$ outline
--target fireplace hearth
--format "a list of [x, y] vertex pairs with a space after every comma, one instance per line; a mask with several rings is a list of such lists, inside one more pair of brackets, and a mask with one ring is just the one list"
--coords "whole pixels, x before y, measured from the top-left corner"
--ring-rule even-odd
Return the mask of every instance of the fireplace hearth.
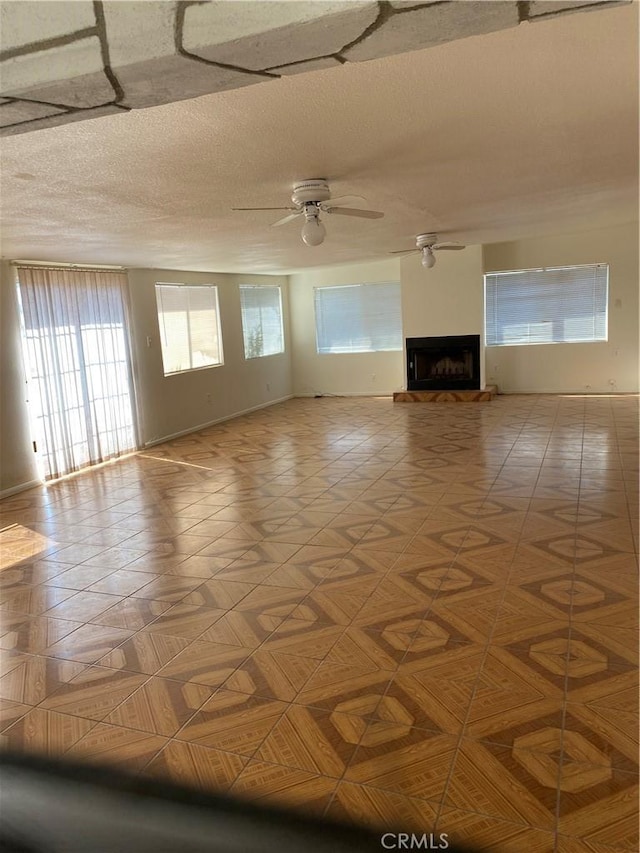
[[407, 372], [407, 391], [415, 391], [480, 389], [480, 335], [475, 335], [434, 337], [406, 338]]

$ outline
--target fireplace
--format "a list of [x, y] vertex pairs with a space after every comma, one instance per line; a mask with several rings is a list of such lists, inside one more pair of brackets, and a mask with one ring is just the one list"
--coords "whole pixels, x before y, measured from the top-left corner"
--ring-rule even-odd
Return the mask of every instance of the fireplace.
[[407, 391], [480, 389], [480, 335], [466, 335], [460, 336], [406, 338], [407, 370]]

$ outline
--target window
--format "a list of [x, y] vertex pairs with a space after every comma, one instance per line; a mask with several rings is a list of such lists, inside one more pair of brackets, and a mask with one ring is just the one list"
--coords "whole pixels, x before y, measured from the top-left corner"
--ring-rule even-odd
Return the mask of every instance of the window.
[[319, 287], [314, 289], [315, 301], [317, 353], [351, 353], [381, 351], [396, 351], [402, 349], [401, 293], [399, 282], [374, 284], [360, 284], [331, 287]]
[[284, 352], [284, 341], [282, 313], [281, 290], [280, 286], [250, 285], [240, 285], [241, 308], [245, 358], [249, 359], [277, 354]]
[[487, 346], [502, 346], [607, 341], [608, 264], [502, 272], [485, 274], [485, 341]]
[[165, 375], [219, 365], [223, 363], [222, 345], [217, 287], [210, 285], [186, 286], [188, 285], [157, 283], [155, 287], [164, 371]]
[[128, 298], [128, 281], [125, 273], [114, 270], [19, 266], [18, 271], [23, 327], [23, 337], [29, 387], [29, 405], [39, 458], [46, 479], [56, 478], [132, 451], [138, 446], [138, 433], [129, 337]]

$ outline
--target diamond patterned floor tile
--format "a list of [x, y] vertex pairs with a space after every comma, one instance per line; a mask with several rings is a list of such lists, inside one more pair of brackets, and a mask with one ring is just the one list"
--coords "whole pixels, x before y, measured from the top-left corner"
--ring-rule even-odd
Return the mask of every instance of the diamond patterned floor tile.
[[326, 661], [317, 668], [297, 697], [296, 702], [303, 705], [366, 717], [370, 717], [382, 698], [391, 677], [391, 673], [383, 670], [374, 670], [346, 664], [342, 664]]
[[119, 603], [110, 608], [91, 620], [94, 624], [137, 631], [153, 621], [172, 606], [169, 602], [141, 599], [125, 598]]
[[390, 827], [402, 827], [403, 831], [409, 832], [413, 831], [421, 835], [435, 828], [437, 813], [437, 806], [424, 800], [406, 797], [400, 794], [349, 782], [339, 782], [333, 800], [326, 814], [328, 818], [355, 823], [388, 832]]
[[145, 676], [102, 667], [93, 666], [87, 668], [70, 682], [61, 687], [41, 704], [42, 708], [93, 720], [100, 721], [113, 709], [144, 683], [147, 677]]
[[167, 745], [147, 767], [145, 773], [161, 778], [168, 778], [173, 782], [212, 793], [224, 792], [233, 784], [245, 765], [247, 759], [234, 754], [192, 743], [171, 740]]
[[[556, 853], [556, 838], [554, 833], [533, 829], [525, 824], [513, 823], [469, 811], [451, 808], [443, 808], [439, 816], [436, 836], [446, 832], [449, 844], [472, 845], [473, 850], [488, 851], [495, 850], [498, 843], [503, 853], [520, 853], [524, 850], [534, 853]], [[580, 853], [587, 853], [582, 849]]]
[[323, 814], [336, 787], [336, 780], [290, 767], [266, 763], [261, 761], [251, 760], [242, 771], [233, 785], [232, 794], [246, 800], [266, 806], [286, 807], [288, 809], [298, 809], [305, 814], [314, 814], [319, 816]]
[[63, 684], [67, 683], [87, 667], [83, 664], [72, 661], [49, 658], [41, 656], [27, 656], [22, 663], [0, 678], [0, 698], [30, 705], [36, 705], [52, 693]]
[[455, 753], [456, 737], [431, 731], [416, 729], [395, 723], [374, 721], [370, 723], [363, 742], [358, 747], [345, 775], [345, 780], [397, 793], [406, 797], [419, 798], [439, 802], [443, 795]]
[[90, 720], [38, 708], [34, 708], [3, 732], [0, 737], [2, 748], [17, 751], [33, 752], [50, 756], [60, 755], [90, 731], [95, 724]]
[[[457, 808], [465, 804], [473, 803], [481, 814], [552, 832], [555, 823], [557, 767], [548, 771], [544, 763], [544, 775], [538, 772], [537, 754], [522, 749], [519, 755], [513, 755], [519, 751], [496, 745], [487, 745], [472, 741], [463, 741], [458, 751], [446, 794], [446, 805]], [[536, 773], [529, 773], [529, 767], [533, 767]]]
[[251, 757], [288, 707], [284, 702], [221, 689], [203, 706], [177, 734], [178, 739]]
[[244, 662], [251, 652], [248, 648], [217, 643], [206, 642], [197, 640], [181, 651], [158, 673], [163, 677], [204, 685], [212, 688], [222, 685], [229, 676]]
[[66, 752], [66, 758], [76, 760], [82, 759], [101, 765], [109, 765], [133, 773], [141, 771], [162, 748], [167, 742], [166, 738], [140, 731], [102, 723], [98, 723]]
[[19, 614], [3, 614], [1, 624], [0, 648], [35, 654], [40, 652], [82, 626], [81, 622], [49, 618], [45, 616], [32, 617]]
[[396, 405], [384, 398], [295, 399], [201, 430], [103, 467], [0, 501], [2, 560], [0, 564], [0, 728], [4, 742], [16, 748], [98, 762], [264, 803], [361, 823], [381, 832], [394, 828], [498, 853], [634, 853], [638, 849], [636, 798], [638, 731], [637, 397], [499, 395], [489, 405]]
[[243, 661], [224, 683], [225, 689], [287, 701], [293, 701], [319, 664], [311, 658], [301, 657], [258, 649]]
[[3, 611], [35, 616], [43, 614], [76, 594], [75, 590], [43, 585], [36, 586], [26, 585], [17, 585], [2, 589], [0, 604]]
[[107, 723], [132, 728], [164, 736], [172, 736], [186, 723], [211, 695], [211, 691], [202, 685], [191, 683], [186, 683], [159, 677], [152, 677], [106, 717], [103, 719]]
[[313, 621], [289, 617], [282, 621], [264, 642], [263, 647], [265, 651], [274, 652], [282, 652], [301, 657], [321, 660], [328, 656], [331, 650], [343, 633], [343, 626], [327, 625]]
[[173, 606], [150, 623], [145, 626], [144, 631], [166, 634], [188, 639], [194, 639], [199, 637], [225, 614], [225, 610], [201, 606], [194, 604], [179, 603]]
[[320, 709], [291, 705], [255, 754], [256, 759], [272, 763], [277, 756], [281, 763], [297, 769], [337, 779], [343, 775], [356, 748], [359, 718], [353, 718], [348, 715], [335, 712], [331, 713]]
[[142, 632], [135, 635], [110, 652], [98, 661], [100, 665], [116, 669], [121, 669], [150, 675], [154, 674], [188, 646], [189, 641], [183, 638], [157, 633], [146, 633]]

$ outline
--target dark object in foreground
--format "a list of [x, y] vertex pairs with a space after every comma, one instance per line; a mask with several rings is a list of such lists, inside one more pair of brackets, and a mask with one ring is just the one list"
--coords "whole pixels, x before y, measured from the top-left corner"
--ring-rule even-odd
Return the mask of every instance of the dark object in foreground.
[[309, 817], [286, 811], [259, 807], [230, 797], [207, 794], [152, 779], [131, 776], [109, 769], [30, 756], [0, 753], [0, 852], [5, 853], [228, 853], [356, 853], [389, 849], [447, 849], [452, 853], [464, 853], [461, 849], [441, 844], [437, 835], [429, 836], [429, 827], [425, 827], [426, 837], [416, 836], [419, 846], [399, 842], [397, 835], [403, 828], [389, 827], [384, 844], [380, 841], [385, 831], [375, 831]]

